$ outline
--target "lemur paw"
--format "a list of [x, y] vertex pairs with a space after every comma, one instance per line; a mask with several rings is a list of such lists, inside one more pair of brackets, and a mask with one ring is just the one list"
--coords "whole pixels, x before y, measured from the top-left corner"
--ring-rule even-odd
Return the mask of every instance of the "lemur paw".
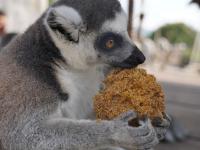
[[114, 144], [117, 146], [124, 148], [128, 150], [139, 149], [137, 150], [150, 149], [153, 147], [158, 144], [158, 139], [155, 131], [149, 119], [140, 120], [139, 122], [139, 126], [137, 127], [135, 127], [129, 126], [129, 121], [132, 119], [136, 118], [136, 114], [135, 113], [130, 111], [130, 112], [125, 113], [119, 117], [113, 120], [115, 128], [113, 133], [111, 136], [111, 138]]
[[166, 114], [164, 114], [164, 118], [162, 120], [160, 119], [161, 120], [156, 120], [152, 122], [153, 125], [157, 134], [158, 139], [160, 140], [164, 139], [164, 138], [166, 134], [168, 129], [169, 129], [171, 120], [169, 116]]

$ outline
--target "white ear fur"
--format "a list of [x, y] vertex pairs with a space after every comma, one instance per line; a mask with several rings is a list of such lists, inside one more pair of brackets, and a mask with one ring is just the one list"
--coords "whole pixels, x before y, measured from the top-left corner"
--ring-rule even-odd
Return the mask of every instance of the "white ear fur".
[[60, 34], [61, 34], [67, 39], [71, 41], [78, 42], [79, 40], [79, 32], [83, 32], [86, 31], [86, 26], [83, 22], [81, 17], [78, 12], [74, 9], [70, 7], [64, 6], [58, 6], [60, 7], [50, 8], [47, 19], [47, 22], [51, 29]]

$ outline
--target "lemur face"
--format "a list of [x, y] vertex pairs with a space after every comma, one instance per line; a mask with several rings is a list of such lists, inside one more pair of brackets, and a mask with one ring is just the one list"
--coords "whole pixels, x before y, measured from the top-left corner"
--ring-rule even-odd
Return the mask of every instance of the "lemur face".
[[127, 28], [127, 18], [126, 14], [122, 11], [116, 14], [114, 19], [106, 21], [103, 25], [101, 29], [100, 33], [97, 37], [95, 43], [95, 48], [98, 52], [98, 58], [105, 63], [110, 65], [114, 67], [130, 68], [135, 67], [145, 61], [145, 58], [141, 51], [134, 45], [132, 41], [128, 35]]
[[[68, 65], [74, 68], [81, 69], [89, 68], [89, 67], [97, 65], [110, 65], [108, 66], [127, 68], [134, 67], [144, 62], [145, 58], [144, 56], [137, 48], [130, 39], [127, 32], [127, 17], [117, 0], [85, 0], [84, 3], [85, 6], [87, 2], [91, 6], [87, 8], [75, 8], [76, 6], [75, 4], [74, 6], [69, 2], [67, 6], [62, 4], [67, 1], [61, 0], [61, 5], [57, 4], [48, 10], [46, 17], [45, 24], [48, 30], [53, 41], [58, 48], [63, 57], [66, 61]], [[84, 1], [74, 0], [78, 2], [82, 2]]]

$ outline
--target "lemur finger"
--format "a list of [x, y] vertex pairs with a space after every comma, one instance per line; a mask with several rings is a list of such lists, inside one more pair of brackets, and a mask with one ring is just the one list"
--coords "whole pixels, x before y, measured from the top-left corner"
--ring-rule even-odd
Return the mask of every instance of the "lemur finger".
[[142, 139], [143, 143], [142, 141], [138, 147], [138, 149], [144, 150], [145, 149], [150, 149], [157, 145], [159, 142], [158, 138], [156, 136], [155, 132], [153, 133], [147, 137], [143, 138]]
[[144, 137], [148, 135], [152, 130], [154, 130], [150, 122], [151, 121], [147, 119], [147, 120], [141, 122], [141, 126], [137, 127], [127, 127], [129, 133], [131, 137], [136, 138], [140, 137]]
[[138, 137], [136, 137], [132, 139], [131, 144], [129, 143], [128, 145], [128, 142], [126, 146], [125, 144], [125, 148], [128, 149], [133, 150], [131, 149], [143, 150], [150, 149], [157, 145], [159, 142], [156, 136], [155, 130], [154, 132], [149, 133], [147, 136], [143, 137], [144, 136]]
[[148, 130], [148, 134], [145, 135], [138, 138], [137, 139], [138, 141], [136, 142], [142, 145], [147, 143], [151, 143], [156, 137], [157, 140], [157, 136], [155, 131], [151, 124], [148, 124], [148, 128], [147, 128]]
[[155, 128], [155, 130], [157, 134], [158, 139], [161, 140], [164, 138], [167, 132], [167, 129], [165, 129]]
[[133, 119], [137, 117], [137, 114], [133, 111], [130, 111], [126, 112], [121, 115], [117, 118], [114, 119], [114, 121], [118, 121], [127, 122], [131, 120], [132, 119]]
[[150, 143], [148, 143], [138, 147], [137, 149], [140, 150], [153, 150], [153, 146], [154, 147], [159, 144], [159, 140], [156, 138]]
[[168, 120], [170, 123], [172, 120], [172, 119], [168, 114], [164, 113], [163, 112], [164, 119]]
[[131, 137], [135, 138], [148, 135], [150, 131], [148, 127], [146, 126], [142, 127], [139, 127], [135, 128], [131, 127], [127, 127], [128, 133], [129, 133]]

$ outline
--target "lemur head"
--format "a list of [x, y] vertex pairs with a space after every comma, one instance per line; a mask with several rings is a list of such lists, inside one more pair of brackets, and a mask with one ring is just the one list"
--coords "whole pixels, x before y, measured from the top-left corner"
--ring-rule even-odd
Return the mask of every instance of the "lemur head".
[[52, 39], [69, 66], [73, 68], [80, 69], [85, 69], [95, 65], [110, 65], [108, 66], [127, 68], [134, 67], [144, 62], [145, 58], [144, 56], [138, 49], [131, 40], [128, 35], [127, 28], [127, 17], [125, 13], [122, 9], [120, 3], [116, 0], [60, 0], [49, 8], [46, 14], [45, 20], [45, 24]]

